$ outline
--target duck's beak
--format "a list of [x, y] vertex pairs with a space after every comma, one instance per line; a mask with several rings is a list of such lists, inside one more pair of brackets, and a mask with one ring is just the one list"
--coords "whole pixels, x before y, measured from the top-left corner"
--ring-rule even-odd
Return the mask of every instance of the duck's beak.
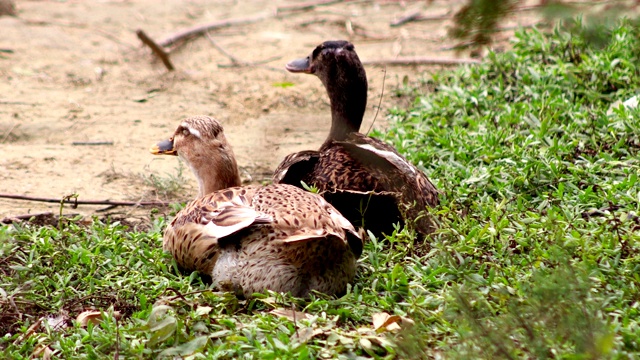
[[295, 73], [306, 73], [310, 74], [312, 69], [311, 70], [310, 62], [308, 57], [304, 58], [302, 58], [293, 60], [286, 64], [285, 68], [290, 72]]
[[177, 155], [177, 151], [174, 149], [173, 138], [170, 139], [166, 140], [165, 140], [158, 143], [154, 145], [150, 148], [150, 152], [155, 155]]

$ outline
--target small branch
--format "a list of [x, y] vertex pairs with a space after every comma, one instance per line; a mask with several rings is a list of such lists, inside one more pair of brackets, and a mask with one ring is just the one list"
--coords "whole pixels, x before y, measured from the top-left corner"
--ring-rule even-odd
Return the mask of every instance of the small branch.
[[96, 210], [97, 213], [105, 212], [115, 208], [118, 206], [116, 205], [109, 205], [109, 206], [102, 208]]
[[4, 136], [2, 140], [3, 141], [0, 141], [1, 144], [4, 144], [13, 131], [18, 125], [20, 124], [16, 123], [12, 125], [12, 126], [7, 132]]
[[293, 319], [294, 327], [296, 332], [296, 336], [299, 340], [300, 336], [298, 332], [298, 327], [296, 317], [296, 310], [295, 303], [292, 302], [291, 306], [292, 308]]
[[138, 29], [136, 33], [139, 39], [145, 44], [150, 47], [153, 52], [161, 59], [166, 68], [170, 71], [174, 70], [173, 66], [169, 59], [169, 54], [159, 45], [154, 41], [142, 30]]
[[[275, 56], [259, 61], [246, 63], [232, 64], [218, 64], [218, 68], [230, 68], [246, 66], [252, 66], [261, 65], [283, 58], [280, 56]], [[281, 69], [276, 68], [277, 71], [280, 71]]]
[[116, 36], [104, 30], [100, 29], [94, 29], [97, 33], [98, 34], [116, 43], [126, 47], [130, 49], [134, 49], [137, 47], [127, 42], [125, 42], [121, 40]]
[[596, 209], [582, 212], [581, 217], [585, 219], [588, 219], [592, 217], [605, 217], [609, 215], [613, 212], [620, 209], [623, 206], [617, 205], [612, 205], [600, 209]]
[[91, 141], [85, 142], [79, 141], [76, 141], [72, 142], [73, 147], [74, 146], [88, 146], [107, 145], [112, 145], [115, 143], [112, 141]]
[[233, 55], [228, 52], [215, 41], [210, 35], [208, 31], [204, 32], [207, 38], [214, 47], [224, 55], [230, 59], [235, 66], [239, 65], [246, 64], [246, 62], [240, 60]]
[[13, 345], [21, 344], [24, 340], [29, 338], [40, 326], [42, 322], [45, 318], [41, 317], [33, 324], [27, 329], [27, 331], [17, 338], [13, 343]]
[[450, 11], [446, 13], [441, 15], [434, 15], [428, 16], [424, 15], [420, 12], [411, 13], [397, 20], [390, 23], [390, 27], [397, 27], [405, 24], [410, 22], [423, 21], [433, 21], [446, 20], [450, 18]]
[[52, 25], [57, 26], [63, 26], [77, 28], [86, 28], [89, 26], [84, 23], [78, 23], [67, 21], [53, 21], [41, 19], [23, 19], [23, 22], [28, 25], [39, 26], [48, 26]]
[[0, 52], [3, 53], [14, 53], [14, 50], [7, 48], [0, 48]]
[[[72, 203], [78, 205], [100, 205], [123, 206], [167, 206], [171, 203], [166, 202], [156, 201], [141, 201], [137, 202], [123, 201], [99, 200], [76, 200], [66, 202]], [[51, 203], [60, 203], [61, 199], [37, 197], [33, 197], [29, 196], [13, 194], [0, 194], [0, 198], [29, 201]]]
[[404, 57], [406, 58], [387, 59], [363, 61], [363, 64], [368, 65], [402, 65], [400, 66], [409, 65], [440, 65], [449, 66], [469, 64], [477, 64], [482, 62], [476, 59], [466, 58], [459, 59], [453, 58], [439, 58], [417, 57]]
[[289, 5], [281, 6], [277, 7], [275, 11], [276, 15], [279, 15], [280, 13], [300, 11], [305, 11], [314, 9], [317, 7], [335, 4], [345, 1], [343, 0], [321, 0], [319, 1], [301, 3], [294, 5]]
[[249, 66], [254, 66], [259, 65], [273, 61], [281, 58], [280, 56], [272, 57], [261, 61], [255, 62], [247, 62], [239, 59], [227, 51], [214, 40], [209, 33], [210, 32], [205, 32], [206, 37], [215, 48], [231, 60], [232, 64], [225, 65], [219, 64], [218, 65], [219, 68], [231, 68]]
[[245, 18], [233, 19], [218, 21], [202, 25], [198, 25], [178, 32], [160, 41], [158, 44], [163, 47], [168, 47], [176, 43], [202, 34], [208, 31], [216, 29], [238, 25], [242, 25], [249, 24], [261, 21], [273, 16], [270, 14], [262, 14], [257, 16]]
[[474, 41], [467, 41], [469, 42], [464, 42], [460, 43], [450, 46], [444, 46], [439, 48], [438, 50], [441, 51], [451, 51], [453, 50], [458, 51], [463, 50], [469, 48], [473, 46], [477, 46], [477, 43]]
[[404, 16], [397, 20], [390, 23], [391, 28], [392, 27], [396, 27], [415, 20], [422, 16], [421, 12], [415, 12], [408, 15]]
[[170, 298], [170, 301], [173, 300], [180, 298], [181, 299], [186, 303], [190, 303], [182, 293], [174, 288], [169, 287], [167, 288], [166, 288], [160, 296], [161, 296], [170, 291], [174, 292], [176, 294], [175, 296]]
[[[349, 36], [361, 36], [368, 39], [376, 41], [387, 41], [393, 38], [388, 35], [384, 35], [367, 31], [364, 27], [357, 24], [352, 19], [342, 20], [313, 19], [315, 20], [306, 21], [298, 24], [296, 26], [304, 28], [316, 24], [324, 24], [328, 23], [335, 24], [339, 26], [344, 26]], [[364, 39], [359, 42], [367, 41]]]
[[468, 300], [459, 292], [456, 290], [455, 295], [462, 310], [465, 314], [470, 322], [471, 322], [472, 326], [479, 330], [480, 333], [496, 348], [496, 352], [504, 357], [502, 358], [513, 360], [514, 358], [509, 352], [507, 348], [498, 340], [493, 336], [491, 330], [484, 326], [484, 324], [479, 320], [474, 312], [472, 307]]
[[545, 22], [539, 21], [535, 21], [537, 22], [533, 22], [522, 25], [507, 26], [503, 27], [499, 27], [493, 30], [492, 32], [496, 32], [509, 31], [516, 30], [521, 28], [526, 29], [531, 28], [544, 23]]
[[40, 104], [38, 103], [33, 103], [18, 101], [12, 101], [0, 100], [0, 104], [13, 105], [23, 105], [36, 106]]
[[382, 82], [382, 86], [381, 93], [378, 105], [373, 119], [366, 133], [364, 134], [368, 135], [372, 128], [374, 124], [379, 112], [381, 107], [381, 103], [384, 95], [384, 92], [386, 77], [387, 72], [385, 67], [383, 71], [384, 73]]
[[115, 320], [116, 332], [116, 342], [115, 347], [114, 360], [118, 360], [119, 358], [120, 345], [119, 330], [119, 322], [118, 317], [114, 316]]

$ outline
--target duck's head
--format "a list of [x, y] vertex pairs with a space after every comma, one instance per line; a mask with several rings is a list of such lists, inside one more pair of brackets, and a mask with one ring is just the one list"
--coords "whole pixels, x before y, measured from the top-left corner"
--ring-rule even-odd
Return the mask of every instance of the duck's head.
[[322, 82], [326, 89], [331, 101], [333, 122], [330, 138], [339, 139], [344, 137], [347, 133], [359, 130], [366, 107], [367, 97], [367, 82], [366, 73], [352, 43], [342, 40], [326, 41], [316, 47], [309, 56], [291, 61], [286, 66], [287, 71], [295, 73], [304, 73], [316, 75]]
[[288, 71], [295, 73], [304, 73], [316, 75], [325, 83], [341, 79], [352, 81], [352, 82], [359, 81], [366, 83], [366, 73], [352, 43], [344, 40], [336, 40], [334, 41], [326, 41], [316, 47], [311, 54], [304, 58], [296, 59], [290, 62], [285, 66]]
[[155, 155], [177, 155], [189, 165], [197, 179], [200, 187], [200, 196], [204, 195], [217, 190], [240, 185], [240, 179], [237, 164], [231, 147], [228, 143], [224, 134], [222, 126], [216, 119], [206, 116], [194, 116], [183, 120], [169, 139], [160, 142], [151, 147], [150, 152]]

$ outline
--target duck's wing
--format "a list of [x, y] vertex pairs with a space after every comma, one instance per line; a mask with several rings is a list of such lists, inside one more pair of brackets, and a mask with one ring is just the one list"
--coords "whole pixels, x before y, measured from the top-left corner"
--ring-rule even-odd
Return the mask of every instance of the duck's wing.
[[387, 190], [393, 191], [398, 187], [414, 189], [428, 206], [437, 206], [439, 202], [438, 196], [439, 192], [425, 174], [398, 153], [396, 149], [380, 140], [372, 138], [362, 134], [354, 133], [345, 141], [335, 141], [334, 144], [339, 145], [348, 152], [351, 157], [359, 162], [363, 167], [371, 169], [371, 172], [380, 174], [378, 178], [388, 183]]
[[349, 246], [356, 257], [360, 256], [362, 249], [362, 238], [355, 230], [352, 224], [320, 195], [304, 191], [294, 186], [286, 184], [273, 184], [264, 187], [257, 192], [253, 200], [255, 208], [259, 211], [263, 211], [274, 218], [273, 224], [274, 240], [285, 243], [289, 243], [334, 238], [340, 239]]
[[308, 150], [287, 155], [283, 161], [278, 166], [275, 171], [272, 179], [275, 184], [290, 184], [299, 187], [301, 186], [300, 182], [302, 181], [311, 173], [318, 162], [320, 155], [318, 151]]
[[[281, 185], [236, 187], [218, 191], [191, 202], [179, 213], [165, 231], [163, 248], [174, 256], [179, 266], [187, 270], [196, 270], [210, 275], [221, 248], [235, 243], [240, 248], [243, 241], [250, 238], [254, 240], [279, 242], [284, 244], [303, 241], [320, 240], [333, 236], [343, 239], [359, 255], [362, 250], [362, 241], [351, 224], [320, 196], [305, 192], [293, 186]], [[267, 225], [267, 230], [261, 230], [255, 225]]]
[[163, 248], [174, 256], [179, 266], [187, 270], [196, 270], [210, 274], [219, 251], [219, 240], [231, 237], [244, 229], [255, 225], [272, 223], [273, 219], [270, 215], [255, 210], [251, 205], [251, 194], [254, 189], [248, 188], [232, 188], [216, 192], [195, 200], [190, 203], [181, 211], [177, 215], [165, 231]]

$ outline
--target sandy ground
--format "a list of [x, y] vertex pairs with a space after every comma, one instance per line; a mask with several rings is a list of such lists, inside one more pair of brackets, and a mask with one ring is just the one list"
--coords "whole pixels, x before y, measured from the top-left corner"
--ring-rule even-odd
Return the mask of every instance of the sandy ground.
[[[329, 104], [321, 84], [315, 77], [288, 73], [282, 68], [288, 60], [306, 55], [318, 44], [327, 39], [347, 39], [353, 41], [362, 60], [389, 59], [399, 56], [468, 57], [468, 53], [456, 53], [441, 49], [455, 43], [445, 35], [451, 20], [414, 22], [392, 28], [389, 23], [416, 10], [435, 15], [445, 14], [461, 5], [459, 1], [357, 1], [335, 4], [269, 18], [252, 24], [234, 26], [210, 32], [211, 39], [227, 52], [245, 62], [271, 61], [258, 65], [226, 68], [232, 61], [205, 37], [199, 37], [171, 52], [171, 59], [177, 70], [169, 72], [136, 37], [135, 30], [142, 29], [157, 41], [190, 26], [228, 19], [237, 19], [272, 13], [277, 6], [300, 4], [294, 1], [114, 0], [21, 1], [17, 0], [18, 17], [0, 17], [0, 48], [12, 51], [0, 53], [0, 192], [57, 199], [76, 192], [81, 200], [187, 200], [196, 193], [196, 184], [188, 170], [175, 157], [155, 157], [148, 152], [150, 145], [169, 136], [182, 118], [190, 115], [207, 114], [221, 119], [247, 182], [264, 181], [286, 154], [294, 151], [318, 148], [328, 131], [330, 118]], [[395, 95], [405, 76], [413, 82], [439, 67], [389, 66], [386, 70], [385, 93], [375, 127], [385, 127], [386, 108], [409, 104], [413, 98]], [[369, 102], [363, 128], [367, 129], [373, 119], [382, 92], [383, 66], [366, 66], [370, 81]], [[56, 204], [0, 199], [0, 217], [58, 209]], [[82, 206], [75, 210], [66, 206], [65, 213], [91, 214], [105, 206]], [[108, 142], [112, 145], [74, 145], [74, 142]], [[130, 208], [116, 208], [116, 212], [129, 212]]]

